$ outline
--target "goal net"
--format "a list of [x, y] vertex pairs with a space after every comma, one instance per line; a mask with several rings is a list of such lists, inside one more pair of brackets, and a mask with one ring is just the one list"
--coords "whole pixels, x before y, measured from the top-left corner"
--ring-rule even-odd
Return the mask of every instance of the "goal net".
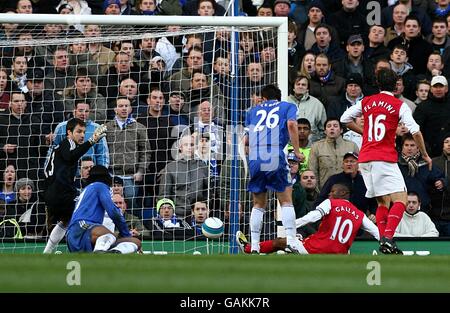
[[[250, 193], [246, 191], [249, 174], [242, 137], [246, 111], [261, 100], [260, 91], [265, 84], [278, 84], [285, 98], [287, 89], [287, 22], [284, 18], [216, 17], [177, 17], [33, 15], [0, 14], [2, 29], [0, 40], [0, 146], [1, 171], [0, 210], [0, 252], [42, 252], [52, 226], [47, 217], [43, 191], [45, 178], [44, 167], [51, 152], [66, 136], [66, 121], [74, 116], [86, 122], [85, 141], [90, 138], [98, 124], [107, 124], [107, 136], [88, 151], [79, 161], [79, 168], [74, 185], [80, 190], [84, 189], [89, 170], [94, 164], [107, 166], [113, 178], [112, 198], [122, 210], [129, 226], [144, 243], [143, 250], [153, 253], [236, 253], [235, 232], [240, 230], [249, 236], [249, 219], [252, 206]], [[202, 222], [208, 217], [219, 217], [225, 225], [224, 235], [217, 240], [205, 240], [201, 230]], [[272, 198], [268, 205], [261, 240], [274, 238], [277, 232], [276, 201]], [[106, 215], [104, 224], [114, 229]], [[67, 251], [64, 240], [58, 250]]]

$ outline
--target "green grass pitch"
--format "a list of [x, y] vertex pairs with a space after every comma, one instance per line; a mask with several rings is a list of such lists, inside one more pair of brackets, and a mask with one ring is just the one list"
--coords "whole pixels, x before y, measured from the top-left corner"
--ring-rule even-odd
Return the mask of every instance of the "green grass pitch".
[[[211, 293], [218, 292], [241, 292], [245, 293], [260, 292], [388, 292], [450, 292], [450, 256], [403, 256], [363, 255], [311, 255], [307, 256], [287, 255], [164, 255], [121, 255], [67, 254], [53, 255], [31, 254], [2, 254], [0, 270], [0, 292], [149, 292], [170, 293], [193, 292]], [[80, 265], [80, 285], [68, 286], [67, 277], [73, 277], [67, 266], [69, 261], [77, 261]], [[367, 278], [373, 268], [367, 269], [369, 261], [377, 261], [380, 266], [380, 285], [368, 285]]]

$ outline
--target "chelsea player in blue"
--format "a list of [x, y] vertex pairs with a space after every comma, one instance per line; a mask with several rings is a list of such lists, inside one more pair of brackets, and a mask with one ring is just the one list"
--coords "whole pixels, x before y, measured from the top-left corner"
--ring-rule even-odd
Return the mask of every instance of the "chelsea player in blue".
[[[120, 210], [112, 201], [110, 190], [112, 179], [106, 167], [97, 165], [90, 170], [88, 181], [88, 185], [80, 195], [76, 204], [67, 232], [67, 243], [70, 252], [88, 252], [131, 253], [139, 251], [141, 247], [141, 243], [139, 239], [132, 237], [124, 218]], [[121, 238], [117, 239], [115, 235], [102, 224], [105, 213], [106, 211], [117, 227]]]
[[302, 161], [304, 157], [299, 151], [299, 147], [297, 123], [297, 107], [292, 103], [281, 101], [281, 92], [275, 85], [267, 85], [262, 90], [262, 103], [250, 109], [246, 118], [246, 127], [247, 133], [246, 142], [249, 146], [249, 158], [250, 178], [248, 189], [253, 195], [253, 206], [250, 217], [251, 247], [252, 253], [259, 253], [260, 234], [267, 200], [267, 189], [277, 192], [277, 198], [281, 205], [281, 215], [287, 238], [287, 247], [291, 252], [298, 253], [300, 248], [300, 243], [296, 236], [295, 213], [292, 201], [292, 187], [289, 168], [284, 149], [290, 140], [297, 158]]

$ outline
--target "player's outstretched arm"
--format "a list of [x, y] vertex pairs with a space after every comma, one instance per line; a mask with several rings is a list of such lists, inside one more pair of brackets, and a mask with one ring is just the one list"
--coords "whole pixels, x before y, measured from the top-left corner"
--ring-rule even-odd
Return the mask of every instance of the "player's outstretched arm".
[[361, 227], [362, 229], [372, 235], [375, 239], [380, 240], [379, 231], [376, 225], [366, 216], [364, 216], [363, 219]]

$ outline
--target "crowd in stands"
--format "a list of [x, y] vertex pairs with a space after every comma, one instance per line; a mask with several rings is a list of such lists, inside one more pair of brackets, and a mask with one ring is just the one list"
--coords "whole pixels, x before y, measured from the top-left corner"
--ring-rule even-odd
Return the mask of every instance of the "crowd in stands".
[[[98, 38], [121, 30], [113, 26], [48, 24], [42, 25], [0, 24], [0, 42], [13, 41], [16, 45], [0, 45], [0, 236], [14, 238], [46, 236], [43, 168], [50, 147], [58, 145], [66, 134], [66, 121], [74, 116], [86, 122], [86, 141], [100, 124], [107, 124], [107, 136], [81, 159], [77, 187], [83, 189], [88, 169], [96, 164], [107, 166], [114, 177], [113, 200], [123, 211], [132, 230], [137, 234], [147, 236], [172, 229], [190, 229], [194, 235], [201, 235], [200, 226], [206, 216], [219, 216], [227, 224], [230, 214], [230, 200], [233, 154], [231, 150], [233, 133], [239, 142], [236, 149], [239, 197], [238, 212], [242, 231], [247, 232], [251, 201], [246, 185], [248, 174], [243, 132], [227, 128], [234, 118], [242, 127], [248, 109], [262, 101], [260, 91], [263, 86], [276, 82], [278, 70], [285, 71], [289, 82], [288, 101], [296, 103], [300, 146], [305, 159], [302, 163], [291, 153], [288, 158], [294, 185], [294, 201], [297, 218], [305, 215], [326, 197], [332, 184], [345, 183], [351, 186], [351, 201], [375, 222], [376, 203], [365, 197], [365, 187], [358, 169], [358, 154], [362, 139], [360, 135], [343, 127], [339, 120], [344, 111], [364, 97], [378, 92], [375, 75], [381, 68], [391, 68], [398, 76], [395, 96], [408, 104], [424, 136], [427, 147], [434, 163], [431, 172], [422, 160], [417, 145], [401, 124], [397, 131], [398, 163], [407, 184], [409, 206], [398, 232], [398, 236], [450, 236], [450, 98], [448, 94], [450, 71], [450, 0], [379, 0], [380, 7], [373, 9], [368, 0], [242, 0], [240, 10], [241, 16], [279, 16], [288, 18], [288, 51], [277, 51], [276, 33], [265, 31], [244, 31], [239, 34], [238, 82], [237, 103], [232, 102], [231, 48], [230, 31], [222, 30], [182, 35], [179, 26], [165, 26], [168, 35], [155, 38], [150, 31], [140, 33], [140, 40], [102, 41]], [[7, 14], [143, 15], [150, 19], [155, 15], [221, 16], [226, 15], [228, 0], [5, 0], [0, 2], [0, 11]], [[275, 234], [275, 214], [271, 214], [262, 233]], [[289, 69], [277, 69], [277, 59], [288, 56]], [[305, 235], [315, 232], [314, 225], [300, 230]], [[31, 40], [49, 43], [40, 45], [20, 44]], [[67, 37], [67, 45], [51, 43]], [[75, 39], [92, 38], [88, 43]]]

